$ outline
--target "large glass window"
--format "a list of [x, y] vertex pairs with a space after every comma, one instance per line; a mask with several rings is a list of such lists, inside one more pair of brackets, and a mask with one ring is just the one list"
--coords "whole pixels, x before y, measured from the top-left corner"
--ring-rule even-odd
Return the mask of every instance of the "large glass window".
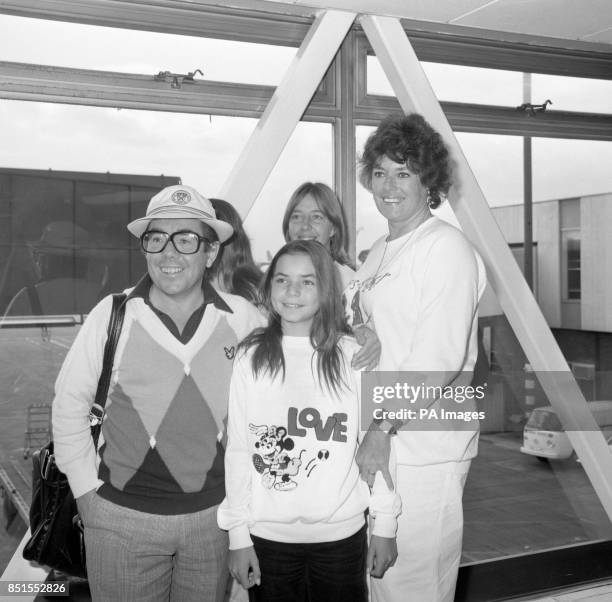
[[328, 124], [302, 122], [298, 124], [256, 201], [244, 222], [245, 228], [251, 239], [254, 256], [257, 261], [263, 264], [267, 263], [276, 252], [285, 243], [282, 232], [282, 222], [286, 206], [293, 191], [306, 181], [322, 182], [333, 188], [332, 137], [332, 127]]
[[[0, 54], [1, 60], [125, 73], [149, 74], [153, 77], [161, 71], [167, 71], [184, 74], [200, 69], [204, 75], [196, 74], [195, 79], [273, 85], [278, 85], [297, 50], [293, 48], [226, 40], [219, 40], [129, 29], [112, 28], [55, 21], [0, 15]], [[26, 39], [37, 43], [23, 43]]]
[[550, 98], [553, 104], [549, 109], [567, 111], [574, 111], [596, 113], [612, 113], [612, 80], [598, 80], [586, 78], [570, 77], [540, 74], [532, 74], [532, 95], [535, 103], [541, 103]]
[[612, 165], [612, 143], [605, 141], [533, 138], [533, 189], [534, 201], [554, 200], [605, 194], [612, 192], [612, 171], [607, 166]]
[[[523, 103], [523, 79], [522, 72], [421, 61], [421, 65], [438, 100], [457, 102], [516, 107]], [[547, 100], [551, 100], [550, 110], [595, 113], [612, 113], [612, 81], [606, 80], [532, 73], [531, 78], [531, 96], [533, 104], [540, 104]], [[393, 89], [376, 56], [367, 56], [367, 94], [373, 94], [394, 96]]]
[[[490, 207], [523, 204], [523, 142], [521, 137], [462, 132], [456, 134], [457, 139], [478, 182]], [[518, 242], [509, 239], [508, 242]]]
[[0, 146], [0, 166], [18, 168], [180, 177], [184, 183], [192, 185], [211, 196], [218, 193], [258, 120], [247, 118], [201, 115], [41, 103], [0, 100], [0, 120], [3, 125], [3, 139], [6, 143]]
[[0, 219], [0, 228], [3, 234], [0, 250], [1, 277], [0, 282], [0, 313], [4, 315], [4, 326], [19, 316], [85, 314], [106, 294], [124, 289], [143, 273], [143, 260], [125, 227], [132, 217], [144, 213], [148, 199], [163, 186], [181, 182], [179, 178], [174, 178], [124, 174], [120, 177], [109, 174], [0, 168], [0, 178], [5, 194], [0, 202], [4, 210]]
[[[176, 183], [190, 184], [207, 196], [216, 196], [255, 124], [254, 119], [204, 116], [88, 107], [5, 101], [0, 103], [5, 140], [12, 141], [0, 149], [1, 212], [0, 225], [3, 235], [0, 245], [0, 313], [21, 314], [84, 314], [105, 293], [122, 289], [132, 284], [144, 271], [144, 261], [134, 239], [127, 234], [126, 223], [144, 213], [149, 199], [159, 188]], [[40, 282], [52, 279], [56, 282], [43, 286]]]
[[[438, 100], [494, 105], [508, 105], [519, 106], [522, 102], [522, 74], [518, 72], [428, 62], [422, 61], [421, 65]], [[367, 56], [367, 94], [394, 95], [393, 89], [384, 72], [377, 57]]]

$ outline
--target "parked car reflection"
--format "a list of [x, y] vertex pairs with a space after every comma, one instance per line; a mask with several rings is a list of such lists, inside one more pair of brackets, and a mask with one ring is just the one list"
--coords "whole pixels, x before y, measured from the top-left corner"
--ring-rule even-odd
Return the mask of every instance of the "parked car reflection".
[[[550, 460], [564, 460], [570, 458], [574, 452], [573, 447], [561, 424], [555, 409], [551, 405], [533, 409], [523, 430], [523, 445], [519, 448], [522, 453], [534, 456], [543, 461]], [[597, 424], [607, 437], [612, 434], [612, 401], [600, 401], [586, 402]]]

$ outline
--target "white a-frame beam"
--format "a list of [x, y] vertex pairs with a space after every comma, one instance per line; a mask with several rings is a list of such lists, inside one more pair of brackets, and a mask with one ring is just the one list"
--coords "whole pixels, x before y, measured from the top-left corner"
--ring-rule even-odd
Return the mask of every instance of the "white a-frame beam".
[[548, 326], [509, 249], [462, 151], [398, 19], [365, 15], [360, 17], [361, 24], [392, 86], [404, 112], [420, 112], [442, 136], [450, 148], [455, 161], [456, 184], [449, 193], [450, 204], [463, 230], [479, 251], [485, 261], [489, 281], [546, 394], [558, 413], [571, 441], [581, 460], [595, 490], [610, 519], [612, 520], [612, 478], [612, 455], [588, 408], [585, 400]]
[[319, 14], [315, 20], [281, 82], [278, 86], [222, 189], [220, 196], [233, 204], [244, 218], [257, 197], [328, 68], [355, 18], [355, 13], [336, 11], [327, 11]]

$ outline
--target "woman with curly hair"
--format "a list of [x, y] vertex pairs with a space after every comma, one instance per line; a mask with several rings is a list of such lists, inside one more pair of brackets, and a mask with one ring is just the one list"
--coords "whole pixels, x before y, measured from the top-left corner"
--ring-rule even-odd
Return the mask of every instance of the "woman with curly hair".
[[[451, 157], [440, 135], [417, 113], [406, 116], [387, 116], [367, 141], [361, 160], [360, 183], [372, 193], [378, 210], [388, 222], [388, 234], [377, 241], [346, 291], [353, 325], [366, 324], [375, 329], [382, 346], [378, 370], [399, 373], [399, 380], [412, 385], [422, 384], [454, 389], [457, 385], [469, 385], [477, 353], [477, 308], [487, 280], [482, 261], [461, 231], [430, 213], [440, 205], [451, 184]], [[468, 428], [443, 419], [439, 408], [452, 406], [456, 400], [436, 398], [381, 403], [382, 410], [416, 410], [423, 420], [390, 420], [373, 419], [356, 456], [363, 480], [371, 484], [378, 470], [389, 479], [389, 455], [394, 460], [396, 488], [403, 502], [397, 533], [398, 559], [381, 580], [371, 580], [373, 601], [418, 600], [424, 602], [452, 602], [461, 552], [463, 520], [462, 493], [470, 463], [477, 451], [478, 427], [471, 423]], [[451, 409], [469, 411], [474, 407], [474, 399]], [[374, 417], [395, 417], [389, 413], [378, 412]]]

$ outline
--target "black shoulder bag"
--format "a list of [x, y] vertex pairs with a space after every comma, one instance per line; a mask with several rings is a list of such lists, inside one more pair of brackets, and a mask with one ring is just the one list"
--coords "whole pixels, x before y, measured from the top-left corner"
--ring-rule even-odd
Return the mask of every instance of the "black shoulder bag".
[[[30, 528], [32, 534], [23, 551], [23, 558], [77, 577], [86, 577], [86, 562], [83, 529], [74, 497], [70, 489], [66, 475], [58, 469], [54, 459], [53, 440], [32, 455], [33, 465], [32, 498], [30, 509]], [[102, 371], [99, 378], [95, 399], [90, 413], [91, 431], [96, 451], [111, 377], [114, 355], [121, 330], [125, 311], [125, 294], [115, 294], [107, 331], [108, 335], [104, 350]]]

